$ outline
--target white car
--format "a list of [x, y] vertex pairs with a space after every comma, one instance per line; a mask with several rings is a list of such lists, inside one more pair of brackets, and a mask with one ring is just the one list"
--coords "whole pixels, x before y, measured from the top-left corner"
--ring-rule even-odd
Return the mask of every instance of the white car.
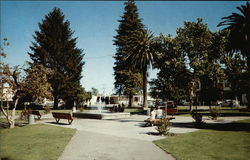
[[225, 100], [221, 103], [222, 108], [223, 107], [232, 107], [233, 105], [233, 101], [229, 99]]

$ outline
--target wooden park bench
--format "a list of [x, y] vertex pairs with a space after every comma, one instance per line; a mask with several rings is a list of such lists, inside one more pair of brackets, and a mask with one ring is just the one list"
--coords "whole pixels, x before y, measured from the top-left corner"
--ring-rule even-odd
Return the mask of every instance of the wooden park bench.
[[52, 114], [58, 124], [61, 118], [62, 119], [67, 119], [69, 124], [69, 125], [73, 122], [73, 118], [71, 114], [72, 113], [66, 113], [52, 112]]
[[41, 119], [41, 115], [42, 116], [39, 111], [33, 110], [31, 112], [32, 115], [36, 115], [38, 119]]

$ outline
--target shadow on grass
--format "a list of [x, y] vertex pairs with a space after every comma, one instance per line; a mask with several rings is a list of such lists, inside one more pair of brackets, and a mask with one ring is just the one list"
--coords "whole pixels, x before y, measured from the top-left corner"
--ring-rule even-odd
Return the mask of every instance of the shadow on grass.
[[[9, 124], [6, 122], [0, 122], [0, 129], [9, 128]], [[28, 123], [17, 122], [16, 121], [15, 126], [22, 127], [28, 125]], [[2, 160], [1, 158], [0, 160]]]
[[187, 123], [173, 122], [172, 125], [172, 127], [189, 128], [206, 129], [216, 130], [221, 131], [245, 131], [250, 132], [250, 123], [238, 123], [240, 122], [225, 123], [221, 124], [223, 123], [217, 124], [219, 123], [203, 123], [199, 125], [193, 122]]
[[[228, 112], [230, 113], [220, 113], [220, 117], [228, 117], [243, 116], [250, 116], [250, 112], [240, 112], [232, 113]], [[190, 114], [190, 112], [179, 112], [175, 115], [183, 115]], [[201, 112], [203, 116], [208, 116], [211, 114], [209, 113], [203, 113]]]
[[52, 122], [45, 122], [49, 124], [60, 125], [71, 125], [67, 123], [66, 122], [64, 123], [58, 122], [60, 123]]

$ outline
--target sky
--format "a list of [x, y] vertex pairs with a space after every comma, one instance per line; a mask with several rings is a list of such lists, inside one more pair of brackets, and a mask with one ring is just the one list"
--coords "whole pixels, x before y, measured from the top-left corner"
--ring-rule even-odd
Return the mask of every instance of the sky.
[[[91, 90], [92, 87], [97, 88], [100, 93], [110, 94], [114, 92], [114, 78], [113, 73], [114, 59], [111, 57], [116, 53], [116, 48], [113, 44], [114, 37], [118, 28], [121, 17], [124, 11], [124, 1], [8, 1], [0, 0], [0, 36], [2, 45], [2, 39], [6, 37], [10, 43], [10, 46], [6, 47], [5, 51], [8, 55], [3, 61], [10, 64], [11, 66], [18, 65], [24, 65], [26, 61], [31, 61], [27, 53], [31, 51], [29, 48], [34, 41], [33, 36], [34, 32], [39, 30], [38, 23], [55, 7], [61, 8], [66, 20], [70, 20], [70, 27], [74, 32], [73, 37], [78, 37], [77, 42], [77, 47], [84, 50], [84, 58], [85, 64], [83, 69], [81, 83], [86, 90]], [[176, 29], [183, 26], [184, 21], [195, 21], [200, 16], [212, 31], [217, 31], [222, 28], [216, 27], [221, 20], [221, 18], [229, 15], [233, 12], [238, 12], [236, 7], [245, 4], [245, 1], [191, 1], [187, 2], [181, 1], [138, 1], [136, 4], [138, 8], [139, 17], [144, 25], [153, 32], [156, 37], [159, 33], [175, 35]], [[156, 78], [157, 70], [149, 70], [149, 79]]]

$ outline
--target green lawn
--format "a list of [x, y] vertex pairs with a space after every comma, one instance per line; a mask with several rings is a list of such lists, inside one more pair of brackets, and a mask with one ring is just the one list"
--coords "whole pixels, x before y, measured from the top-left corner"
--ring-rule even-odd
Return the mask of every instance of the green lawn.
[[136, 108], [125, 108], [124, 112], [142, 112], [143, 110], [144, 109]]
[[75, 129], [71, 129], [60, 127], [53, 126], [49, 125], [38, 124], [36, 125], [28, 125], [24, 127], [16, 127], [13, 129], [0, 129], [0, 158], [8, 158], [11, 160], [57, 160], [70, 140], [74, 134], [76, 130]]
[[[236, 160], [244, 160], [249, 159], [250, 145], [250, 131], [232, 131], [228, 128], [226, 128], [226, 131], [211, 130], [205, 129], [190, 133], [182, 134], [164, 139], [162, 140], [154, 141], [154, 143], [165, 151], [172, 154], [177, 160], [218, 160], [216, 159], [225, 160], [233, 159]], [[235, 122], [244, 124], [246, 123], [250, 124], [250, 119], [246, 120], [240, 121]]]

